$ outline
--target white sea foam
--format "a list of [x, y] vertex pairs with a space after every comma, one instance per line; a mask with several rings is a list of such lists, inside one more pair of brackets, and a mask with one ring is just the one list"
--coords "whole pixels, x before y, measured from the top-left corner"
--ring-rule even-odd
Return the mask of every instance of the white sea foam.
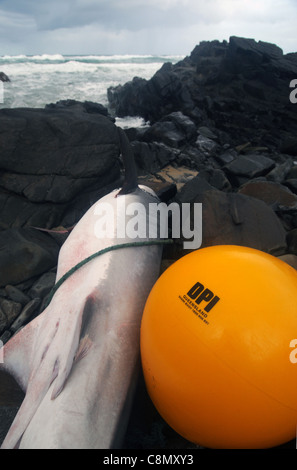
[[64, 56], [60, 54], [52, 54], [54, 55], [47, 54], [44, 54], [40, 55], [28, 56], [29, 60], [36, 60], [41, 61], [39, 60], [46, 61], [57, 61], [64, 60]]
[[140, 117], [128, 116], [124, 118], [116, 118], [116, 125], [124, 129], [126, 128], [137, 127], [147, 127], [148, 125], [143, 118]]
[[14, 56], [8, 55], [3, 55], [5, 56], [0, 56], [0, 61], [11, 60], [16, 60], [25, 59], [28, 57], [25, 55], [18, 55]]

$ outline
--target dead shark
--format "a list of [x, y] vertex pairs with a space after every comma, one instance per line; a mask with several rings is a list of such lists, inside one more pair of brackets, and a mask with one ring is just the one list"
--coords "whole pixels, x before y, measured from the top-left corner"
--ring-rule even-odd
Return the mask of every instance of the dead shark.
[[[140, 244], [149, 240], [147, 236], [134, 239], [141, 245], [123, 247], [96, 257], [78, 269], [59, 286], [47, 308], [14, 336], [3, 347], [3, 362], [0, 367], [12, 374], [25, 392], [25, 397], [2, 445], [2, 449], [20, 448], [29, 449], [103, 449], [120, 447], [126, 429], [139, 367], [139, 337], [141, 318], [146, 299], [159, 274], [162, 252], [162, 243], [146, 246]], [[107, 203], [118, 212], [122, 203], [141, 203], [146, 209], [150, 203], [158, 200], [156, 195], [150, 188], [137, 186], [137, 177], [132, 150], [123, 131], [119, 130], [120, 139], [125, 167], [125, 181], [121, 190], [116, 190], [103, 197], [89, 209], [73, 229], [60, 250], [56, 279], [56, 283], [74, 266], [94, 253], [112, 246], [131, 243], [130, 237], [117, 238], [116, 225], [110, 237], [94, 236], [94, 226], [98, 220], [99, 207]], [[149, 214], [147, 210], [143, 224], [155, 224], [156, 220], [148, 220]], [[125, 223], [131, 222], [132, 215], [125, 215]]]

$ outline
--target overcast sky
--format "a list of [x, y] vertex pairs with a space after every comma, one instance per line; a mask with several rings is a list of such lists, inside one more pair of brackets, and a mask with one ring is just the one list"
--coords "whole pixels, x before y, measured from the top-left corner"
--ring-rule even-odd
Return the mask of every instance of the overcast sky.
[[275, 43], [286, 52], [297, 52], [297, 0], [0, 0], [0, 55], [57, 53], [66, 54], [177, 54], [188, 55], [201, 40], [226, 39], [233, 35]]

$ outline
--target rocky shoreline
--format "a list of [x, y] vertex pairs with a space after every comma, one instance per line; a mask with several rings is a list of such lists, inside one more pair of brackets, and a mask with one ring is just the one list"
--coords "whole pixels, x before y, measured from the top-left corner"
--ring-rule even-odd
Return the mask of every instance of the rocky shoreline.
[[[231, 37], [229, 42], [204, 42], [197, 46], [187, 58], [175, 65], [167, 63], [149, 80], [134, 78], [132, 82], [108, 90], [109, 110], [97, 103], [69, 100], [50, 104], [43, 109], [18, 108], [0, 110], [0, 323], [0, 340], [4, 343], [23, 326], [42, 311], [54, 282], [59, 248], [67, 236], [68, 231], [97, 199], [121, 184], [123, 172], [114, 117], [141, 116], [147, 121], [146, 127], [125, 129], [134, 150], [140, 181], [152, 186], [164, 202], [201, 202], [203, 209], [203, 247], [218, 244], [236, 244], [256, 248], [280, 257], [297, 269], [297, 105], [290, 102], [290, 81], [297, 78], [297, 53], [284, 55], [278, 46], [248, 39]], [[127, 435], [126, 448], [193, 448], [170, 430], [154, 410], [146, 395], [143, 384], [140, 379], [138, 398]], [[164, 248], [164, 267], [186, 253], [178, 240], [173, 248]], [[148, 410], [139, 418], [139, 406]]]

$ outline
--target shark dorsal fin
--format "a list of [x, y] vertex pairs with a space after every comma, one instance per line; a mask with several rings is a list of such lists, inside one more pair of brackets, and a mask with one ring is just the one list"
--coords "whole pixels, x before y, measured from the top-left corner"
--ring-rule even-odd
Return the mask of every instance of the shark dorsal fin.
[[127, 194], [134, 191], [138, 187], [137, 176], [137, 170], [134, 157], [134, 153], [131, 145], [124, 130], [120, 128], [118, 128], [121, 152], [123, 160], [125, 171], [125, 175], [124, 182], [122, 188], [118, 194]]

